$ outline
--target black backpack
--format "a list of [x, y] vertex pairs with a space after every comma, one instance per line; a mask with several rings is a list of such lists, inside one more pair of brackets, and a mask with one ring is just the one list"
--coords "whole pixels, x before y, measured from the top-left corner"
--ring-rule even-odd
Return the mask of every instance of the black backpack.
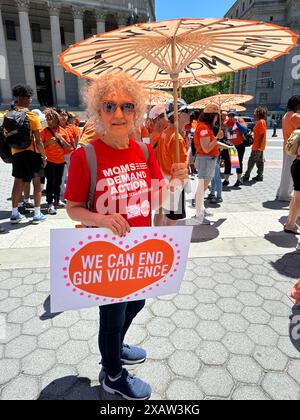
[[3, 131], [4, 131], [3, 126], [0, 126], [0, 158], [6, 163], [12, 163], [12, 155], [10, 146], [8, 145], [5, 137]]
[[31, 145], [32, 141], [30, 126], [30, 123], [27, 117], [27, 111], [13, 109], [6, 114], [3, 121], [2, 130], [2, 134], [5, 138], [7, 145], [13, 148], [20, 150], [28, 148]]

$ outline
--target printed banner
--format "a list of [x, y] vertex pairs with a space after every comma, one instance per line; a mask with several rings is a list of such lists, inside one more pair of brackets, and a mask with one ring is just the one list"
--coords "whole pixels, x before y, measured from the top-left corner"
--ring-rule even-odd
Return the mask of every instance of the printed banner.
[[51, 231], [51, 312], [55, 313], [64, 311], [141, 300], [166, 295], [178, 293], [185, 273], [193, 227], [173, 227], [171, 228], [133, 228], [131, 233], [124, 238], [115, 237], [110, 230], [102, 229], [64, 229]]

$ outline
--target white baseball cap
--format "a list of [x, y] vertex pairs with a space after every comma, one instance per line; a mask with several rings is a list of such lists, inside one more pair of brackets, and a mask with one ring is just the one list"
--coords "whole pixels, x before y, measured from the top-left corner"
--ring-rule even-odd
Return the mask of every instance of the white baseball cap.
[[160, 116], [160, 115], [165, 114], [165, 105], [155, 105], [151, 110], [149, 114], [149, 118], [153, 120], [154, 120]]

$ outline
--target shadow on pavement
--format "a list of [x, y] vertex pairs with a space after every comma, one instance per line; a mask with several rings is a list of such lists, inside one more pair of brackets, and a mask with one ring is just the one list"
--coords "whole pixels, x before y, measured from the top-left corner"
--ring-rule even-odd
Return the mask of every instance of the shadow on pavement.
[[11, 211], [0, 211], [0, 220], [4, 220], [9, 218], [11, 215]]
[[294, 306], [292, 314], [290, 318], [291, 319], [290, 328], [290, 336], [291, 342], [296, 349], [300, 354], [300, 307], [298, 306]]
[[274, 269], [280, 274], [287, 277], [295, 279], [299, 279], [300, 269], [300, 253], [298, 252], [294, 252], [285, 255], [279, 259], [274, 263], [272, 262], [271, 264]]
[[45, 312], [44, 314], [40, 316], [40, 320], [43, 321], [49, 320], [53, 319], [62, 314], [63, 313], [51, 313], [51, 308], [50, 310], [51, 304], [51, 298], [52, 297], [48, 296], [43, 305], [44, 307]]
[[177, 226], [194, 226], [192, 235], [192, 239], [191, 242], [194, 243], [202, 243], [206, 242], [211, 241], [219, 237], [220, 233], [218, 229], [225, 221], [226, 223], [226, 219], [221, 219], [217, 222], [211, 222], [213, 223], [209, 226], [201, 225], [196, 225], [195, 227], [195, 222], [191, 219], [186, 219], [188, 220], [180, 221]]
[[296, 248], [298, 241], [297, 237], [293, 235], [287, 234], [284, 231], [280, 232], [270, 231], [269, 233], [265, 235], [265, 239], [280, 248], [288, 248], [288, 249], [292, 248]]
[[79, 378], [75, 376], [70, 376], [61, 378], [55, 380], [42, 390], [37, 400], [70, 400], [77, 401], [75, 400], [96, 401], [110, 401], [125, 400], [119, 396], [112, 395], [108, 394], [103, 390], [101, 386], [92, 386], [90, 379], [86, 378]]
[[264, 208], [274, 210], [288, 210], [289, 208], [290, 203], [288, 202], [282, 202], [275, 200], [273, 201], [269, 201], [262, 203]]

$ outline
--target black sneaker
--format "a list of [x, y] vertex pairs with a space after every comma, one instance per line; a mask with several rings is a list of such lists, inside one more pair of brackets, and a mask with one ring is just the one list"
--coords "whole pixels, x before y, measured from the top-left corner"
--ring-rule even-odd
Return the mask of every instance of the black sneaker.
[[24, 202], [23, 205], [19, 207], [18, 206], [18, 210], [20, 214], [26, 216], [26, 215], [30, 215], [31, 214], [31, 210], [30, 212], [26, 207]]
[[238, 180], [234, 185], [235, 188], [237, 188], [241, 186], [242, 185], [242, 181]]
[[242, 179], [243, 184], [244, 183], [248, 183], [250, 180], [251, 179], [244, 176]]
[[223, 186], [226, 187], [230, 185], [230, 182], [226, 180], [224, 181], [223, 182]]
[[263, 182], [263, 177], [256, 177], [252, 179], [254, 180], [252, 181], [259, 182]]
[[102, 383], [103, 390], [110, 394], [116, 394], [121, 396], [126, 400], [138, 401], [142, 401], [149, 400], [151, 396], [152, 391], [150, 385], [146, 383], [140, 379], [130, 374], [127, 370], [123, 369], [121, 376], [115, 380], [110, 379], [107, 373]]
[[24, 207], [27, 209], [34, 209], [35, 207], [33, 203], [29, 202], [28, 203], [24, 202], [23, 204], [23, 208]]

